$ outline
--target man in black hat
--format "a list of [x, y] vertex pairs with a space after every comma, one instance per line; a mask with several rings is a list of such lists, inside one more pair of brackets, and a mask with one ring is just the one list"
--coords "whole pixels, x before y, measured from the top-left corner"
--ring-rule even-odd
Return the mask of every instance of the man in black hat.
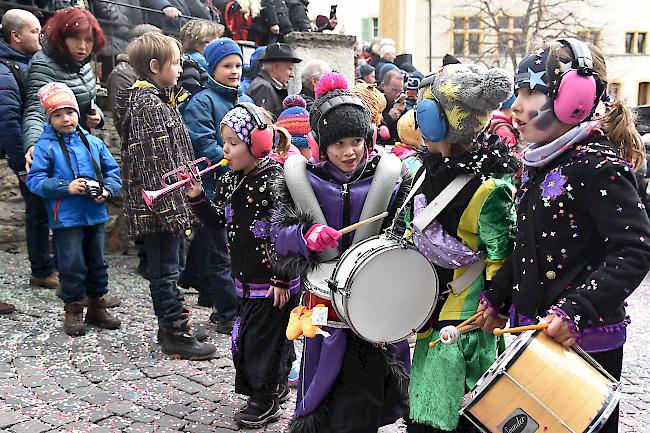
[[252, 81], [248, 89], [247, 93], [254, 101], [256, 105], [264, 108], [277, 117], [283, 111], [282, 101], [287, 95], [287, 88], [290, 78], [295, 77], [294, 64], [302, 61], [295, 56], [292, 49], [289, 45], [282, 43], [276, 43], [268, 46], [263, 56], [259, 59], [260, 65], [260, 71]]

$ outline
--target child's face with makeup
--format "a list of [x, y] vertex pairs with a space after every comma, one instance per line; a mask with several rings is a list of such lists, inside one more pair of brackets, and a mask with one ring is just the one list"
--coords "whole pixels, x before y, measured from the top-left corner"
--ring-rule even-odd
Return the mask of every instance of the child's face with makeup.
[[552, 108], [550, 98], [544, 93], [526, 88], [522, 88], [517, 91], [517, 97], [512, 106], [514, 125], [518, 130], [524, 143], [547, 143], [563, 135], [571, 126], [562, 123], [556, 118]]

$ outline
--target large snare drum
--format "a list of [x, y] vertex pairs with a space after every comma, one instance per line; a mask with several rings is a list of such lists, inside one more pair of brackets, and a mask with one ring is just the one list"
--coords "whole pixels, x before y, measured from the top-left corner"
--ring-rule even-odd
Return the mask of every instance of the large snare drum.
[[356, 243], [341, 256], [328, 282], [333, 306], [341, 320], [363, 339], [377, 343], [383, 342], [388, 343], [404, 340], [424, 325], [434, 311], [438, 295], [438, 278], [433, 266], [416, 248], [381, 235]]
[[585, 433], [597, 432], [611, 415], [620, 399], [620, 384], [587, 354], [579, 348], [566, 349], [541, 332], [528, 331], [517, 338], [479, 380], [474, 388], [465, 398], [460, 411], [484, 432], [501, 433], [566, 432]]

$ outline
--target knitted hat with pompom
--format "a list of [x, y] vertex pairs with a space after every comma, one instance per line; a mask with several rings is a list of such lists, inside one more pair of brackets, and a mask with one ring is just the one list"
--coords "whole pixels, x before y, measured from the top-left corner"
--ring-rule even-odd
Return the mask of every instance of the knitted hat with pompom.
[[363, 137], [369, 146], [372, 141], [372, 129], [369, 111], [360, 99], [348, 90], [348, 83], [340, 73], [332, 72], [323, 75], [315, 89], [316, 99], [310, 111], [310, 123], [314, 137], [318, 143], [321, 155], [325, 155], [328, 146], [344, 138], [351, 137]]
[[291, 135], [291, 143], [298, 148], [304, 148], [308, 147], [307, 135], [311, 129], [309, 121], [309, 114], [306, 110], [306, 101], [299, 95], [288, 95], [283, 101], [283, 110], [277, 119], [276, 125], [285, 128]]

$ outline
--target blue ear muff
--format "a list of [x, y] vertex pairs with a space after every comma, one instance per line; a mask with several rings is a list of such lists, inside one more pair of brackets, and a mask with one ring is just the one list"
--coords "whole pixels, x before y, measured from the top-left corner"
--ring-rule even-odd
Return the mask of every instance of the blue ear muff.
[[448, 124], [444, 112], [436, 100], [428, 99], [423, 99], [417, 103], [416, 110], [416, 115], [417, 125], [426, 141], [437, 142], [442, 140], [446, 137], [448, 130]]

